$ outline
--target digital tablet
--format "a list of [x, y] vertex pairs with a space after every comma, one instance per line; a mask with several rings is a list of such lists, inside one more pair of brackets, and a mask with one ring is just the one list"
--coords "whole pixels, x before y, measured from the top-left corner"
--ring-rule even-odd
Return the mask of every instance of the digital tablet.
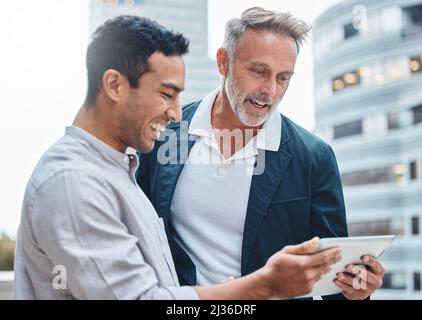
[[337, 273], [344, 271], [346, 266], [350, 264], [362, 264], [361, 258], [364, 254], [378, 258], [390, 245], [393, 241], [395, 237], [394, 235], [387, 235], [385, 236], [346, 237], [344, 238], [325, 238], [321, 239], [319, 244], [315, 251], [316, 252], [334, 247], [340, 247], [342, 258], [339, 262], [332, 266], [331, 271], [322, 277], [315, 285], [312, 292], [301, 297], [307, 297], [328, 295], [340, 293], [343, 291], [333, 283], [333, 279], [335, 279]]

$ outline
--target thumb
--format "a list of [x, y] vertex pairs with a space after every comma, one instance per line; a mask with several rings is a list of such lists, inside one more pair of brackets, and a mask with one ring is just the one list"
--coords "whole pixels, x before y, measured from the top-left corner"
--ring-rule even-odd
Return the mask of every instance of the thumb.
[[297, 245], [287, 246], [282, 249], [282, 252], [290, 254], [304, 255], [313, 253], [319, 243], [319, 237], [314, 237], [312, 239]]

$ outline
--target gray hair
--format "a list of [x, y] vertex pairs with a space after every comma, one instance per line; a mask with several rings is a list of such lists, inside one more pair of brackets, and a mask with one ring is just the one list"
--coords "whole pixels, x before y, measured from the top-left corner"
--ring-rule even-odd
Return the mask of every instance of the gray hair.
[[239, 40], [245, 31], [249, 29], [258, 30], [265, 30], [291, 37], [296, 43], [298, 53], [302, 44], [311, 28], [309, 24], [296, 18], [289, 13], [266, 10], [260, 7], [252, 7], [243, 12], [240, 19], [237, 18], [229, 20], [226, 26], [225, 36], [223, 46], [227, 51], [230, 58], [232, 58], [238, 44]]

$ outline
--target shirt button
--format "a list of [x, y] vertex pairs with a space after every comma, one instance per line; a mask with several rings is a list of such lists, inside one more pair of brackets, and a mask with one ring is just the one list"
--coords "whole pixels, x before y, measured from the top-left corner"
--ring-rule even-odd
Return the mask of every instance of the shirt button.
[[217, 176], [225, 176], [227, 174], [226, 171], [225, 167], [222, 165], [218, 167], [217, 170]]

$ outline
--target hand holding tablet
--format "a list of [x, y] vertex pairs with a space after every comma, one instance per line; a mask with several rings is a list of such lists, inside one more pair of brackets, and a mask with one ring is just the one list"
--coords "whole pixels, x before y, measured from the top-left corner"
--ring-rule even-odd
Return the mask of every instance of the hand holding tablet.
[[395, 236], [369, 236], [367, 237], [357, 237], [335, 238], [325, 238], [321, 239], [319, 244], [315, 251], [316, 252], [334, 247], [340, 247], [342, 254], [342, 258], [340, 261], [333, 265], [331, 271], [324, 275], [315, 285], [311, 293], [301, 297], [307, 297], [327, 295], [341, 293], [342, 289], [335, 285], [333, 281], [336, 277], [337, 273], [345, 271], [346, 266], [353, 264], [362, 265], [361, 257], [365, 255], [371, 256], [378, 258], [394, 240]]

